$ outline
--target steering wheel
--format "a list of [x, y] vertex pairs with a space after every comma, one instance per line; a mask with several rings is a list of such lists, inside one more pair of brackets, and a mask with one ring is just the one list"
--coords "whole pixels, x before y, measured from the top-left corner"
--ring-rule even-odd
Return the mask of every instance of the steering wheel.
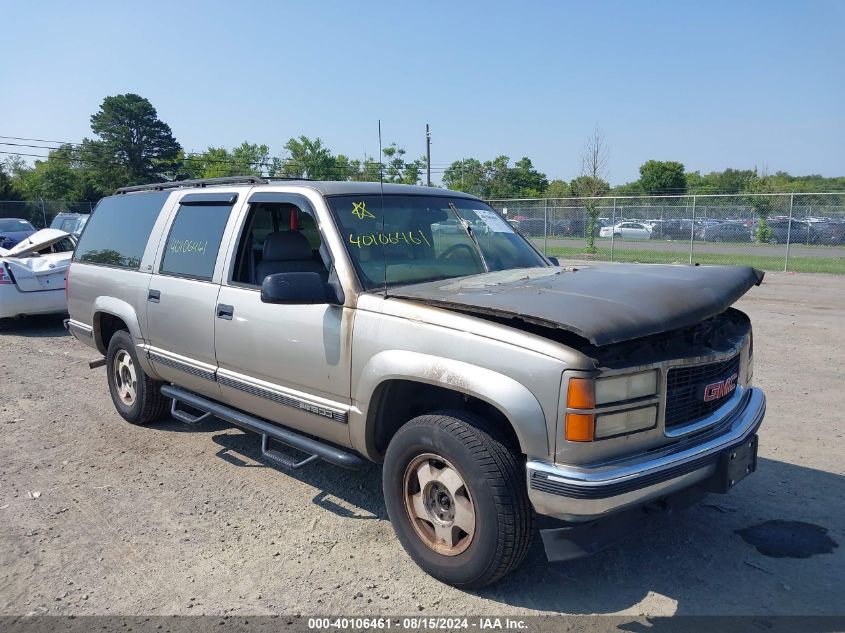
[[438, 260], [446, 260], [455, 257], [461, 249], [465, 249], [467, 256], [471, 259], [475, 260], [475, 254], [472, 248], [468, 244], [462, 243], [456, 244], [449, 247], [438, 256]]

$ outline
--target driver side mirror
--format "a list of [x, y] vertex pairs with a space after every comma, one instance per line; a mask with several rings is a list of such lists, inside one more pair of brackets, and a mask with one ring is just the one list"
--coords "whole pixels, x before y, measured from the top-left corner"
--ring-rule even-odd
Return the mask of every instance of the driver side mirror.
[[547, 259], [555, 266], [560, 266], [560, 263], [558, 258], [553, 256], [548, 256]]
[[271, 274], [265, 277], [261, 287], [261, 299], [262, 303], [303, 305], [310, 304], [338, 304], [335, 289], [323, 281], [321, 276], [315, 272], [291, 272]]

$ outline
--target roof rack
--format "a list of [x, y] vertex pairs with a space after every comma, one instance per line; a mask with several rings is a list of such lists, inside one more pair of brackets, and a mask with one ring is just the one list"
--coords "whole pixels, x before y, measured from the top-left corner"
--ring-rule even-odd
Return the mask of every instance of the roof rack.
[[231, 177], [221, 177], [213, 178], [184, 180], [123, 187], [116, 190], [115, 195], [124, 194], [132, 192], [147, 191], [160, 191], [168, 189], [187, 187], [202, 187], [218, 185], [245, 184], [265, 184], [269, 181], [263, 178], [254, 176], [235, 176]]

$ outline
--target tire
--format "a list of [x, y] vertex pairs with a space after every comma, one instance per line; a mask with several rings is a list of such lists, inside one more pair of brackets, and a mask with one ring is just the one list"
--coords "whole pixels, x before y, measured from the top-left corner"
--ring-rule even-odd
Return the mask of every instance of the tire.
[[[446, 584], [465, 589], [479, 588], [494, 583], [517, 568], [526, 556], [533, 531], [533, 512], [528, 499], [524, 470], [516, 453], [502, 441], [485, 430], [483, 420], [463, 412], [445, 412], [416, 417], [399, 429], [388, 446], [383, 467], [383, 487], [387, 511], [399, 541], [410, 556], [427, 573]], [[438, 512], [442, 512], [439, 533], [434, 530]], [[445, 534], [448, 541], [436, 538]], [[473, 520], [468, 520], [468, 507]]]
[[167, 410], [170, 400], [162, 395], [160, 389], [161, 383], [152, 379], [145, 374], [138, 361], [134, 343], [130, 334], [124, 330], [120, 330], [111, 337], [107, 351], [106, 364], [109, 389], [114, 405], [120, 415], [131, 424], [142, 425], [161, 419]]

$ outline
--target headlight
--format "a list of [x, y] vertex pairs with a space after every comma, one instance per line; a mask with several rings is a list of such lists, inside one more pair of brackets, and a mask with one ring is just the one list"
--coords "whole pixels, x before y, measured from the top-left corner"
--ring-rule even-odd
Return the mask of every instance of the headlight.
[[595, 389], [595, 399], [596, 405], [618, 402], [655, 395], [657, 391], [657, 370], [652, 370], [644, 372], [607, 377], [596, 380]]
[[608, 405], [619, 404], [638, 399], [656, 396], [658, 389], [658, 370], [649, 370], [642, 372], [605, 377], [597, 379], [575, 377], [568, 380], [567, 407], [565, 418], [565, 437], [566, 441], [587, 442], [627, 434], [654, 428], [657, 422], [657, 405], [651, 404], [622, 411], [602, 412]]
[[642, 408], [607, 414], [596, 415], [595, 432], [595, 438], [599, 439], [637, 432], [655, 427], [657, 419], [657, 406], [651, 406]]

